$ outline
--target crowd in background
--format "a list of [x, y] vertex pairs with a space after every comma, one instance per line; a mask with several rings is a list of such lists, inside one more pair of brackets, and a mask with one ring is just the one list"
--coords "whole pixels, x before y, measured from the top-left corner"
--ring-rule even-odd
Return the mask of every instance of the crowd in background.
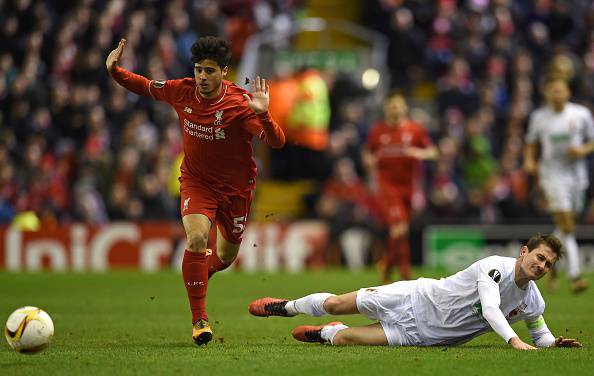
[[[232, 65], [239, 64], [247, 38], [253, 33], [284, 28], [307, 11], [307, 1], [274, 0], [124, 1], [71, 1], [0, 0], [0, 213], [0, 223], [9, 223], [17, 212], [34, 211], [46, 227], [78, 220], [97, 225], [112, 220], [178, 219], [179, 203], [174, 182], [182, 146], [177, 116], [167, 105], [130, 94], [107, 77], [104, 60], [122, 35], [128, 39], [123, 67], [154, 79], [191, 76], [190, 47], [199, 36], [216, 35], [232, 41]], [[535, 185], [521, 169], [523, 140], [530, 112], [541, 104], [540, 81], [551, 68], [567, 76], [573, 91], [573, 100], [592, 108], [594, 101], [594, 8], [590, 1], [447, 0], [425, 1], [374, 0], [362, 2], [361, 24], [387, 35], [389, 42], [388, 61], [391, 88], [400, 88], [409, 101], [411, 117], [428, 128], [441, 153], [437, 162], [426, 164], [426, 179], [414, 203], [422, 223], [498, 223], [547, 221], [545, 204]], [[319, 173], [311, 177], [320, 185], [320, 196], [310, 215], [369, 224], [375, 213], [364, 191], [369, 183], [359, 155], [370, 127], [382, 111], [369, 107], [365, 92], [352, 80], [333, 77], [327, 80], [330, 111], [327, 142], [324, 150], [313, 150]], [[292, 145], [281, 155], [272, 154], [270, 164], [259, 163], [263, 177], [292, 180], [304, 173], [278, 161], [303, 154]], [[582, 219], [594, 222], [592, 203]], [[344, 96], [347, 85], [353, 96]], [[591, 187], [588, 202], [594, 197]]]

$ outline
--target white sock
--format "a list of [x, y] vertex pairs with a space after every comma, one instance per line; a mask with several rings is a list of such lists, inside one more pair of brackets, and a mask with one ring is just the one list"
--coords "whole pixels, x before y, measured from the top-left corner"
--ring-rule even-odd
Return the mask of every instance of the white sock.
[[322, 339], [328, 341], [332, 344], [333, 344], [333, 340], [336, 334], [340, 331], [348, 328], [349, 327], [343, 324], [338, 324], [340, 325], [328, 325], [323, 327], [321, 331], [321, 335]]
[[574, 233], [564, 235], [563, 241], [566, 249], [567, 259], [568, 274], [570, 279], [574, 279], [580, 277], [580, 270], [578, 248], [577, 242]]
[[327, 314], [323, 306], [323, 304], [327, 298], [336, 295], [328, 293], [314, 293], [301, 298], [287, 302], [285, 308], [288, 314], [292, 315], [301, 314], [305, 314], [316, 317], [322, 316]]

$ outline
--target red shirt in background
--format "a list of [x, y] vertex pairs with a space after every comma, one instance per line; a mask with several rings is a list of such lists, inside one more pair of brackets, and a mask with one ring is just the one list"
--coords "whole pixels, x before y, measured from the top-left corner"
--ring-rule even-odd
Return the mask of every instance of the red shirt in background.
[[415, 158], [404, 155], [407, 147], [425, 148], [432, 147], [433, 143], [425, 129], [419, 124], [406, 119], [402, 125], [389, 127], [385, 122], [381, 121], [374, 124], [367, 139], [367, 147], [377, 159], [377, 166], [378, 182], [381, 189], [389, 188], [396, 189], [402, 194], [412, 195], [415, 189], [417, 189], [420, 183], [422, 168], [421, 161]]

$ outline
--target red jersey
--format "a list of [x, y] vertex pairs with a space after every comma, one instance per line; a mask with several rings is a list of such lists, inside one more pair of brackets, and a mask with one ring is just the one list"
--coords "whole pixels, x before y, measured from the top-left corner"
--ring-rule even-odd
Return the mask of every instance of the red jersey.
[[283, 147], [285, 140], [284, 134], [268, 112], [256, 115], [242, 95], [250, 93], [228, 81], [223, 80], [221, 94], [215, 98], [205, 99], [199, 93], [194, 78], [189, 78], [161, 81], [151, 80], [118, 67], [111, 76], [120, 84], [132, 92], [166, 102], [174, 108], [179, 118], [183, 137], [184, 159], [181, 166], [181, 180], [197, 181], [223, 194], [236, 194], [254, 190], [257, 171], [252, 148], [252, 136], [257, 136], [271, 146], [277, 148]]
[[368, 148], [377, 159], [378, 182], [380, 186], [396, 188], [407, 193], [411, 194], [418, 185], [421, 174], [421, 161], [415, 158], [409, 157], [404, 155], [405, 148], [410, 147], [425, 148], [432, 147], [433, 143], [425, 129], [421, 125], [406, 119], [400, 126], [389, 126], [384, 122], [381, 121], [374, 124], [367, 139], [366, 143]]

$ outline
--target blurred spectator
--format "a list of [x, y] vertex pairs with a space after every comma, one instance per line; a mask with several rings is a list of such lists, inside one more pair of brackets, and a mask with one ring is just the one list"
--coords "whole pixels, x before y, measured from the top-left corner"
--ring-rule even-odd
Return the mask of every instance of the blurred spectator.
[[376, 203], [366, 185], [357, 175], [352, 160], [345, 158], [341, 158], [335, 163], [332, 175], [324, 184], [317, 205], [318, 215], [330, 225], [330, 242], [339, 246], [344, 260], [348, 267], [354, 270], [359, 269], [366, 264], [372, 242], [378, 231], [379, 219]]
[[[321, 182], [329, 172], [324, 153], [328, 145], [328, 140], [330, 113], [327, 85], [319, 71], [309, 68], [297, 73], [295, 77], [297, 88], [297, 93], [289, 112], [284, 119], [285, 125], [284, 131], [287, 139], [287, 143], [284, 148], [272, 151], [271, 171], [272, 177], [285, 180], [300, 179], [311, 179]], [[293, 94], [290, 90], [288, 95]]]

